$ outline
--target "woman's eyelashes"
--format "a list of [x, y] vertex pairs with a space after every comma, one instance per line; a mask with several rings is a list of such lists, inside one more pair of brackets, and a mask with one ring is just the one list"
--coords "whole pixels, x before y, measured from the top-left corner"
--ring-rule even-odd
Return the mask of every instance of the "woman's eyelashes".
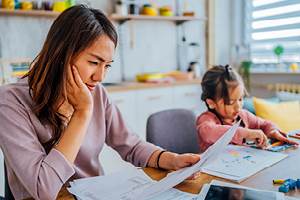
[[98, 62], [89, 61], [91, 64], [96, 66], [97, 64], [98, 66]]
[[[94, 66], [98, 66], [100, 64], [98, 62], [90, 61], [88, 62], [90, 63]], [[113, 66], [109, 65], [111, 64], [105, 66], [106, 70], [107, 69]]]

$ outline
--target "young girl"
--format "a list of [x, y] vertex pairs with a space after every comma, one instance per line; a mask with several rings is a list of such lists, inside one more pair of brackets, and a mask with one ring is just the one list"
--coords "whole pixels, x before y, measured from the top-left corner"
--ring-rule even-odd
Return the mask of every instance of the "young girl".
[[[0, 128], [0, 146], [4, 154], [8, 177], [8, 182], [15, 199], [22, 199], [30, 197], [43, 200], [55, 199], [61, 188], [67, 186], [70, 180], [101, 175], [104, 173], [98, 158], [105, 143], [117, 151], [124, 160], [130, 162], [136, 166], [146, 166], [174, 170], [189, 166], [199, 161], [200, 156], [192, 154], [184, 154], [180, 155], [164, 151], [159, 147], [142, 140], [125, 122], [119, 110], [103, 86], [98, 83], [103, 81], [113, 61], [113, 57], [117, 42], [117, 34], [113, 25], [101, 11], [78, 5], [70, 8], [60, 14], [51, 27], [41, 52], [34, 61], [33, 65], [27, 76], [18, 82], [0, 87]], [[195, 173], [193, 178], [197, 178], [200, 173]]]
[[286, 138], [284, 133], [282, 133], [277, 125], [270, 121], [262, 119], [243, 109], [243, 98], [246, 91], [242, 80], [238, 73], [227, 65], [225, 67], [221, 66], [215, 66], [208, 70], [204, 75], [201, 83], [203, 92], [200, 98], [206, 103], [208, 110], [199, 116], [196, 122], [198, 133], [198, 141], [201, 152], [204, 152], [208, 147], [212, 145], [232, 126], [242, 119], [242, 121], [234, 136], [231, 141], [231, 143], [242, 144], [245, 139], [252, 140], [257, 146], [266, 146], [267, 142], [267, 138], [271, 138], [290, 143], [297, 144], [297, 143]]

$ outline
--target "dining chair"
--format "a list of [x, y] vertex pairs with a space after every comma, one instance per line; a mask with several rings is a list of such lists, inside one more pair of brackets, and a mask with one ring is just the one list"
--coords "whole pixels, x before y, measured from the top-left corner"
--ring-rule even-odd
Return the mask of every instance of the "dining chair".
[[196, 116], [193, 111], [186, 109], [169, 109], [152, 114], [148, 119], [147, 122], [146, 140], [171, 152], [182, 154], [183, 153], [199, 153], [200, 149], [198, 143], [198, 139], [196, 125]]
[[8, 200], [14, 200], [14, 197], [10, 189], [8, 182], [7, 171], [6, 166], [4, 161], [4, 165], [5, 179], [5, 199]]

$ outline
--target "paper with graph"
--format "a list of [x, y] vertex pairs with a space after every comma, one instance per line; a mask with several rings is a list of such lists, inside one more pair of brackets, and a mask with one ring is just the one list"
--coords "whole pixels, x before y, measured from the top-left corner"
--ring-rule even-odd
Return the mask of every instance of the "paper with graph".
[[231, 180], [237, 182], [239, 182], [245, 179], [259, 171], [274, 164], [289, 156], [284, 154], [266, 151], [262, 151], [257, 149], [250, 148], [245, 146], [229, 145], [222, 150], [221, 156], [212, 163], [207, 166], [203, 167], [203, 172], [223, 178]]

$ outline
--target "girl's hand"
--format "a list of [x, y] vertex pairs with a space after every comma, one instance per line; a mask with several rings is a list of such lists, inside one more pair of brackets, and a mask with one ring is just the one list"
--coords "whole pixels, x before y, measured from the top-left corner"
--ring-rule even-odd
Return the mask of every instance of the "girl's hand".
[[68, 68], [67, 73], [67, 96], [69, 103], [73, 106], [74, 112], [77, 111], [85, 111], [92, 112], [93, 108], [93, 100], [91, 92], [89, 91], [87, 87], [83, 82], [79, 74], [77, 69], [74, 65], [70, 65]]
[[[177, 155], [174, 160], [174, 164], [175, 170], [177, 170], [182, 169], [182, 168], [191, 166], [198, 162], [200, 160], [200, 156], [196, 154], [180, 154], [182, 155]], [[194, 180], [200, 177], [201, 173], [201, 168], [200, 170], [196, 172], [188, 178], [186, 179], [189, 180]]]
[[270, 135], [270, 139], [277, 139], [277, 140], [289, 143], [296, 145], [300, 145], [298, 143], [288, 139], [285, 137], [283, 137], [287, 135], [286, 134], [279, 131], [280, 130], [275, 129], [271, 131], [269, 135]]
[[254, 141], [257, 146], [267, 146], [267, 138], [263, 131], [258, 129], [246, 129], [245, 127], [244, 132], [244, 138], [248, 139], [252, 141]]

